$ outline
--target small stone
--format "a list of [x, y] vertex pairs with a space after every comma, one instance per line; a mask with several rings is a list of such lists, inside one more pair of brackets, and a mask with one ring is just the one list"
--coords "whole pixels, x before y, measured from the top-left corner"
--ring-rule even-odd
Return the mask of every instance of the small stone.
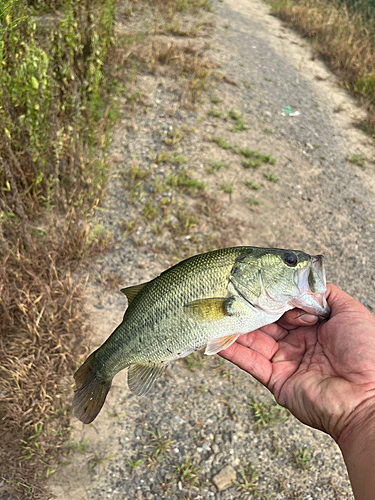
[[234, 468], [230, 465], [227, 465], [216, 475], [211, 479], [219, 491], [221, 491], [233, 485], [233, 481], [236, 480], [236, 472]]

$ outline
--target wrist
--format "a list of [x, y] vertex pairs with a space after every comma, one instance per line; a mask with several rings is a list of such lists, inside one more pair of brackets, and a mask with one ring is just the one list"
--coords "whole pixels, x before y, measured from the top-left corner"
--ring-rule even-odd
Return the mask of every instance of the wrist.
[[373, 399], [363, 403], [362, 407], [355, 410], [352, 415], [348, 424], [344, 428], [337, 440], [345, 461], [356, 500], [373, 500], [375, 497], [375, 427], [375, 400]]
[[371, 440], [375, 441], [375, 398], [370, 399], [365, 401], [355, 409], [349, 417], [347, 417], [347, 421], [344, 425], [336, 441], [343, 453], [351, 450], [351, 448], [355, 448], [360, 453], [361, 448], [366, 446], [370, 439]]

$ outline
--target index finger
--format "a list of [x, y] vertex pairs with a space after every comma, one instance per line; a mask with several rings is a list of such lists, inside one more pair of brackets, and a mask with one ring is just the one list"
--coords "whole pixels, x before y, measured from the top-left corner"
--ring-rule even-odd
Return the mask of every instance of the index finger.
[[288, 311], [279, 319], [277, 323], [280, 327], [285, 329], [289, 331], [301, 326], [311, 326], [317, 323], [320, 319], [318, 316], [307, 313], [301, 309], [293, 309]]

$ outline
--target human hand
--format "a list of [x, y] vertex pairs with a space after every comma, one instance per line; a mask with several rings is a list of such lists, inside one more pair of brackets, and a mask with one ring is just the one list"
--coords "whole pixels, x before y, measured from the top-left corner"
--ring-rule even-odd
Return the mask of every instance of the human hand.
[[241, 336], [226, 351], [221, 351], [220, 355], [249, 373], [265, 385], [274, 395], [278, 403], [286, 407], [303, 423], [327, 432], [338, 442], [344, 431], [365, 421], [371, 413], [375, 415], [375, 318], [363, 305], [332, 284], [328, 284], [326, 296], [332, 313], [328, 321], [320, 322], [317, 317], [295, 310], [289, 311], [276, 323]]

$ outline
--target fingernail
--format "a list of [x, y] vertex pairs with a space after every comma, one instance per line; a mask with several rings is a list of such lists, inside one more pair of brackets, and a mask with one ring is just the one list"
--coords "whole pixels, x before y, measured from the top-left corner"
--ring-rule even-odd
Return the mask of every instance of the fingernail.
[[313, 324], [317, 322], [319, 318], [318, 317], [318, 316], [310, 314], [305, 314], [300, 318], [306, 323]]

